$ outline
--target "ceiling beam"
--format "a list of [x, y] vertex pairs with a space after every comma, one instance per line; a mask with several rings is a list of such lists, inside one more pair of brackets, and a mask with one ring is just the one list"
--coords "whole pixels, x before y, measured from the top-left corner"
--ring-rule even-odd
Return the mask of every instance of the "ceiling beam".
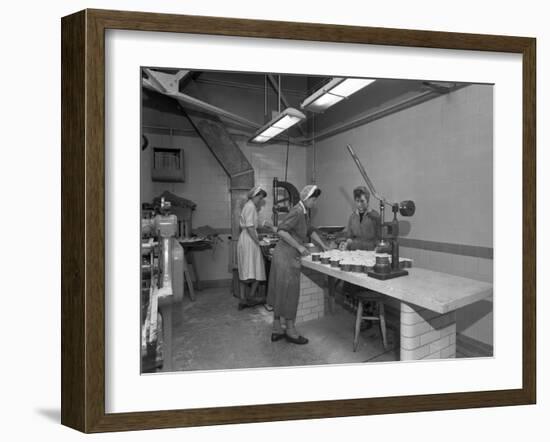
[[[259, 129], [262, 125], [252, 121], [233, 113], [186, 94], [179, 91], [179, 81], [187, 75], [190, 71], [180, 71], [175, 74], [168, 74], [152, 70], [148, 68], [143, 68], [149, 78], [143, 78], [143, 86], [149, 89], [157, 92], [174, 99], [184, 108], [193, 108], [208, 112], [208, 113], [237, 122], [244, 126], [252, 128], [255, 130]], [[300, 145], [304, 143], [291, 137], [291, 143]], [[184, 76], [181, 72], [185, 72]]]
[[203, 101], [183, 93], [179, 91], [179, 82], [184, 76], [180, 75], [181, 71], [176, 74], [167, 74], [145, 68], [145, 70], [150, 79], [143, 79], [144, 86], [177, 100], [182, 106], [187, 107], [192, 106], [208, 112], [212, 114], [224, 117], [232, 120], [251, 128], [257, 129], [262, 126], [245, 118]]

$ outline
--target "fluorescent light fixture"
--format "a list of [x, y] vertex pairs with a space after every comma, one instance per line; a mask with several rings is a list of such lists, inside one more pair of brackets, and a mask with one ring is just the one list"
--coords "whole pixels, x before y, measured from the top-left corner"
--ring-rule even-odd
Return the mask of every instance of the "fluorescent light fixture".
[[293, 108], [287, 108], [266, 124], [261, 128], [251, 137], [250, 142], [253, 143], [261, 144], [266, 142], [293, 126], [299, 122], [305, 119], [305, 115], [301, 112]]
[[332, 79], [324, 86], [305, 99], [301, 104], [301, 108], [314, 112], [322, 112], [331, 106], [348, 97], [359, 90], [367, 86], [375, 81], [374, 79], [348, 78], [341, 78], [337, 77]]

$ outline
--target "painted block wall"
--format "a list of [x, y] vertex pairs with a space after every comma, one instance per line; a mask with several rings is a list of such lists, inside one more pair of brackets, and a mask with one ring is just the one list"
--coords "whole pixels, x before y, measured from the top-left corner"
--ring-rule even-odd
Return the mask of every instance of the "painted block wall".
[[417, 206], [417, 213], [410, 220], [410, 230], [401, 232], [410, 238], [491, 247], [493, 243], [492, 196], [493, 186], [492, 85], [472, 85], [324, 140], [317, 143], [317, 181], [325, 193], [317, 211], [315, 221], [334, 225], [345, 223], [353, 205], [351, 191], [355, 186], [365, 184], [346, 148], [348, 142], [352, 145], [380, 194], [393, 201], [413, 199]]

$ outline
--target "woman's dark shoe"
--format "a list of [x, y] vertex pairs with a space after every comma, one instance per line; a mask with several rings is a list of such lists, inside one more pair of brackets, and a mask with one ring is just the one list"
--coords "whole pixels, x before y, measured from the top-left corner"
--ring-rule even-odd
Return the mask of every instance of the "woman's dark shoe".
[[244, 301], [240, 300], [239, 305], [239, 310], [241, 310], [247, 308], [255, 307], [255, 306], [264, 304], [265, 303], [265, 299], [248, 298]]
[[242, 302], [241, 300], [238, 305], [238, 311], [248, 308], [253, 306], [247, 302]]
[[275, 342], [280, 340], [284, 338], [286, 335], [286, 333], [284, 332], [280, 333], [272, 333], [271, 336], [271, 342]]
[[308, 339], [300, 335], [301, 336], [296, 337], [296, 338], [286, 334], [285, 337], [286, 341], [294, 344], [303, 345], [308, 343], [309, 341]]

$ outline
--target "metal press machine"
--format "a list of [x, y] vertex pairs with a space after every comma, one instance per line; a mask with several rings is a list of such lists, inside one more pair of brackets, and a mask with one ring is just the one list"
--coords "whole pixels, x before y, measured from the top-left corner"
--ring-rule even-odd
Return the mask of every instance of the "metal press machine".
[[[398, 240], [399, 232], [399, 224], [397, 218], [397, 212], [406, 217], [413, 216], [416, 208], [415, 203], [411, 200], [407, 200], [399, 202], [390, 202], [385, 198], [379, 195], [356, 154], [349, 143], [347, 149], [355, 162], [371, 193], [380, 203], [380, 214], [381, 218], [380, 231], [380, 239], [375, 248], [376, 257], [375, 265], [368, 275], [374, 278], [384, 280], [398, 277], [408, 275], [408, 271], [404, 269], [400, 268], [399, 255], [399, 244]], [[386, 206], [390, 206], [393, 214], [393, 220], [385, 222], [385, 212]]]

